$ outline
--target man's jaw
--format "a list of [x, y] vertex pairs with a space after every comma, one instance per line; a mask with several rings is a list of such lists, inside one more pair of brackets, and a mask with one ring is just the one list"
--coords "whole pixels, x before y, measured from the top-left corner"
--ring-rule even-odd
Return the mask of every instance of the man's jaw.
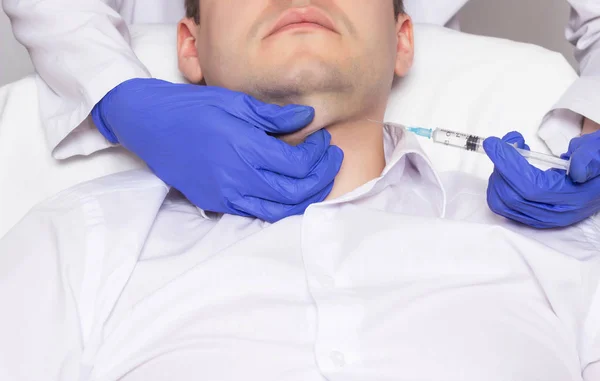
[[295, 95], [284, 100], [280, 99], [275, 100], [277, 104], [297, 104], [309, 106], [314, 109], [314, 118], [308, 125], [292, 133], [276, 136], [286, 143], [296, 146], [304, 142], [308, 136], [322, 129], [325, 129], [331, 126], [355, 119], [356, 118], [347, 111], [356, 109], [350, 100], [345, 99], [343, 92], [318, 91], [309, 94]]
[[278, 138], [287, 143], [291, 145], [296, 146], [304, 142], [308, 136], [322, 129], [326, 128], [334, 122], [324, 114], [316, 112], [313, 121], [309, 124], [303, 128], [295, 132], [288, 134], [278, 136]]

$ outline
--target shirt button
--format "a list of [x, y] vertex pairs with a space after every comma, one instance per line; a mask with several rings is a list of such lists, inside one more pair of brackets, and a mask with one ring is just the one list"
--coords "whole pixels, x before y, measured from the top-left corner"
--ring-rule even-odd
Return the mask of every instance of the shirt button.
[[345, 358], [344, 354], [338, 351], [332, 351], [330, 354], [330, 358], [332, 362], [335, 366], [340, 368], [345, 366], [346, 365]]

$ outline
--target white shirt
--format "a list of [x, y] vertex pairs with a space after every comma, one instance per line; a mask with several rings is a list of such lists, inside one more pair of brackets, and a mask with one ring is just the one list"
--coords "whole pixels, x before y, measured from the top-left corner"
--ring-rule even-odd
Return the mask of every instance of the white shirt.
[[0, 338], [0, 379], [7, 380], [208, 380], [347, 381], [360, 380], [563, 381], [600, 379], [600, 226], [597, 216], [567, 229], [535, 230], [492, 214], [485, 204], [485, 182], [460, 174], [436, 174], [413, 137], [392, 129], [386, 132], [386, 168], [381, 176], [339, 199], [310, 206], [305, 215], [289, 218], [274, 224], [231, 215], [202, 217], [198, 210], [146, 170], [118, 174], [75, 187], [39, 205], [0, 242]]
[[[13, 22], [13, 30], [18, 40], [28, 48], [34, 65], [41, 78], [38, 82], [41, 118], [49, 148], [55, 158], [63, 159], [79, 155], [87, 155], [111, 146], [94, 127], [89, 115], [93, 107], [114, 87], [128, 79], [149, 77], [150, 73], [130, 48], [127, 23], [176, 23], [183, 15], [183, 0], [48, 0], [42, 1], [20, 0], [2, 0], [3, 7]], [[564, 153], [564, 136], [578, 135], [581, 130], [582, 115], [600, 123], [600, 8], [598, 0], [567, 0], [572, 10], [567, 32], [568, 39], [574, 46], [580, 65], [581, 78], [577, 80], [547, 115], [540, 128], [540, 135], [556, 156]], [[416, 22], [455, 26], [457, 22], [454, 16], [468, 0], [405, 0], [406, 9]]]

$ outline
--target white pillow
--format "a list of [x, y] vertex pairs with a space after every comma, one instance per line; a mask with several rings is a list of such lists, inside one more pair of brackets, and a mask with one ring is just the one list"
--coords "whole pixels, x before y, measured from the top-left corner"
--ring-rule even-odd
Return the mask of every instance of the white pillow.
[[[483, 135], [501, 135], [510, 130], [519, 130], [526, 135], [532, 148], [545, 150], [544, 144], [536, 136], [537, 127], [545, 113], [576, 78], [575, 73], [560, 55], [535, 46], [490, 38], [473, 36], [434, 26], [416, 25], [416, 64], [410, 76], [395, 85], [386, 116], [388, 121], [432, 127], [443, 127]], [[0, 237], [35, 204], [52, 195], [75, 184], [108, 174], [142, 166], [141, 162], [122, 149], [111, 149], [86, 158], [75, 158], [60, 162], [52, 159], [46, 145], [39, 117], [34, 76], [0, 88]], [[131, 30], [134, 51], [155, 77], [175, 82], [184, 82], [177, 69], [176, 46], [176, 28], [172, 25], [134, 25]], [[492, 168], [486, 156], [461, 152], [442, 146], [432, 147], [427, 140], [422, 142], [438, 170], [462, 169], [480, 176], [487, 176]]]

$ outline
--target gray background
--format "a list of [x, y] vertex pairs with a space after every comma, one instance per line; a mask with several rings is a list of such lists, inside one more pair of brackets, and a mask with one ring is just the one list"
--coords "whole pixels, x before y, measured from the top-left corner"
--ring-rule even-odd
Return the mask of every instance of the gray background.
[[[527, 42], [534, 43], [564, 54], [571, 63], [575, 63], [572, 57], [572, 48], [564, 37], [564, 29], [568, 19], [569, 9], [566, 0], [471, 0], [459, 14], [462, 30], [466, 32], [506, 38]], [[26, 51], [13, 37], [8, 18], [4, 13], [0, 11], [0, 86], [18, 79], [32, 72], [32, 66]]]

